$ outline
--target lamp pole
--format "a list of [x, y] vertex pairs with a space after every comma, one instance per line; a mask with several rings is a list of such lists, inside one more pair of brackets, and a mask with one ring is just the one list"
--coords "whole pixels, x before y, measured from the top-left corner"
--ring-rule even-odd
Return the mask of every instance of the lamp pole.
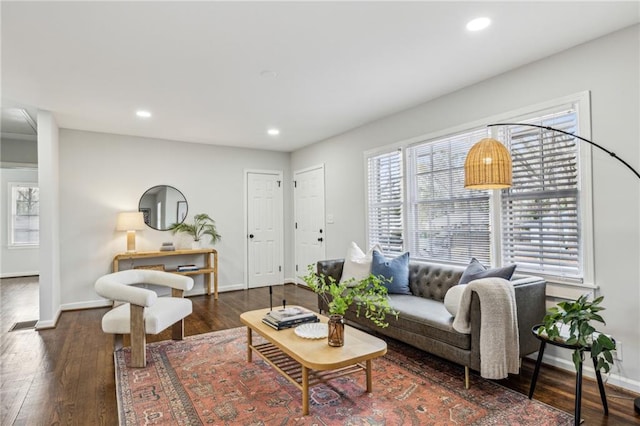
[[[564, 134], [581, 140], [603, 151], [623, 164], [637, 176], [640, 180], [640, 173], [624, 160], [619, 157], [613, 152], [594, 142], [575, 134], [551, 127], [526, 123], [497, 123], [493, 124], [488, 124], [487, 127], [506, 126], [525, 126], [538, 128]], [[636, 412], [640, 414], [640, 397], [634, 399], [634, 407]]]
[[494, 124], [488, 124], [487, 127], [508, 126], [525, 126], [538, 128], [560, 133], [574, 137], [583, 141], [603, 151], [623, 164], [637, 176], [640, 180], [640, 173], [624, 160], [619, 157], [613, 152], [596, 143], [578, 135], [558, 129], [552, 127], [533, 124], [525, 123], [496, 123]]

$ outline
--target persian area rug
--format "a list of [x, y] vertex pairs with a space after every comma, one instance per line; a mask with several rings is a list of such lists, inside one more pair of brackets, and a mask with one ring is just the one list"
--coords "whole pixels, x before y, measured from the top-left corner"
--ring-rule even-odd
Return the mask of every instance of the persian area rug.
[[[210, 424], [221, 425], [537, 425], [573, 425], [573, 416], [477, 376], [472, 376], [471, 389], [464, 389], [464, 368], [398, 342], [389, 340], [387, 355], [373, 361], [373, 393], [366, 393], [365, 373], [339, 378], [310, 388], [310, 414], [302, 417], [301, 391], [255, 354], [252, 363], [247, 363], [246, 327], [187, 337], [184, 341], [166, 341], [147, 344], [147, 368], [127, 368], [131, 352], [128, 347], [115, 352], [116, 392], [121, 425], [165, 424], [186, 425]], [[254, 332], [254, 345], [262, 340]]]

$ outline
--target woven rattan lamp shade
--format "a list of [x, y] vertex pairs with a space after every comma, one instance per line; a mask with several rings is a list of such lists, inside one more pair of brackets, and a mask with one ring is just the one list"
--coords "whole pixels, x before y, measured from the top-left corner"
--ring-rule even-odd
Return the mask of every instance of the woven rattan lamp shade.
[[500, 142], [491, 138], [485, 138], [476, 143], [470, 150], [467, 155], [465, 162], [465, 188], [470, 189], [500, 189], [509, 188], [512, 183], [512, 163], [510, 155], [506, 147]]

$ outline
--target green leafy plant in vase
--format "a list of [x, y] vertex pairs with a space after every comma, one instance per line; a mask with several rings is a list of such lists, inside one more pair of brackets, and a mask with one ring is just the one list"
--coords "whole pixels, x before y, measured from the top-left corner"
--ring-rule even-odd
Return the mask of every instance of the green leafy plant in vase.
[[308, 266], [308, 273], [302, 278], [306, 285], [322, 298], [328, 307], [330, 317], [328, 324], [328, 340], [330, 346], [342, 346], [344, 342], [344, 315], [352, 305], [356, 304], [356, 313], [359, 317], [362, 311], [366, 318], [370, 320], [376, 325], [383, 328], [388, 326], [387, 315], [393, 315], [397, 317], [398, 313], [391, 308], [387, 295], [388, 291], [384, 284], [384, 278], [371, 275], [360, 281], [352, 279], [339, 282], [332, 277], [316, 273], [312, 264]]
[[[538, 335], [545, 335], [551, 340], [575, 346], [572, 358], [577, 371], [583, 359], [583, 352], [590, 347], [590, 356], [597, 360], [596, 369], [609, 372], [613, 362], [613, 356], [611, 352], [616, 349], [614, 341], [608, 336], [597, 331], [591, 323], [593, 321], [605, 324], [603, 317], [598, 313], [606, 308], [599, 306], [604, 297], [602, 295], [590, 302], [588, 295], [584, 295], [574, 301], [559, 302], [557, 306], [551, 308], [543, 320], [543, 325], [538, 328]], [[561, 331], [568, 326], [568, 336]]]
[[217, 231], [215, 222], [208, 214], [195, 214], [193, 223], [187, 223], [186, 220], [180, 223], [174, 223], [168, 228], [174, 235], [177, 233], [184, 233], [190, 235], [194, 240], [194, 245], [199, 247], [203, 236], [209, 235], [210, 237], [211, 244], [214, 244], [220, 240], [221, 236]]

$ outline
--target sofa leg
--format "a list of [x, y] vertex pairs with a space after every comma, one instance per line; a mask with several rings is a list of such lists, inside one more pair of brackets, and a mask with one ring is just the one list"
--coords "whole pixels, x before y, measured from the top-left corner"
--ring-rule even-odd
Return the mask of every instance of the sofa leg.
[[470, 388], [470, 371], [468, 366], [465, 366], [465, 388], [468, 389]]

